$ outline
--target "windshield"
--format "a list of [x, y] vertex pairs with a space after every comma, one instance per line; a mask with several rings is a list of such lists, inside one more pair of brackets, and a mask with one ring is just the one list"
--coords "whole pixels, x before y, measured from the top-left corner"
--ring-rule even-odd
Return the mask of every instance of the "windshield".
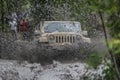
[[80, 24], [76, 23], [65, 23], [53, 22], [54, 23], [49, 23], [44, 26], [44, 32], [46, 33], [59, 32], [72, 32], [79, 33], [80, 31]]

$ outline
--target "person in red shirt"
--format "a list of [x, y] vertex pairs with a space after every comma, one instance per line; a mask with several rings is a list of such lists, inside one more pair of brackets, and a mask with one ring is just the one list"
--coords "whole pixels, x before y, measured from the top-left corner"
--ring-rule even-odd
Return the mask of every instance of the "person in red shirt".
[[27, 37], [27, 29], [24, 18], [23, 20], [20, 21], [21, 31], [23, 34], [23, 38], [26, 39]]
[[21, 28], [21, 32], [26, 32], [27, 30], [26, 23], [25, 25], [25, 20], [22, 20], [20, 23]]

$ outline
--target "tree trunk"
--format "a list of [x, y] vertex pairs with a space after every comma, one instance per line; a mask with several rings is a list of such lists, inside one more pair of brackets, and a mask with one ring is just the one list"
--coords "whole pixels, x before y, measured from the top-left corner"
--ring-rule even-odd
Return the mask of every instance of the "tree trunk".
[[2, 32], [4, 32], [4, 2], [5, 1], [1, 0], [1, 18], [2, 28]]
[[117, 65], [115, 56], [113, 55], [113, 51], [109, 48], [109, 44], [106, 30], [103, 18], [102, 13], [103, 12], [99, 11], [100, 19], [101, 17], [102, 26], [105, 38], [106, 45], [108, 49], [109, 55], [110, 53], [112, 63], [114, 68], [115, 68], [116, 72], [117, 72], [118, 80], [120, 80], [120, 73]]

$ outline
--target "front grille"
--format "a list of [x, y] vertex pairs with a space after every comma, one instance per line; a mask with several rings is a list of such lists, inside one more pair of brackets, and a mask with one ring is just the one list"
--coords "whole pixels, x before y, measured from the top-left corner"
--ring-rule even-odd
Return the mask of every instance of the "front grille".
[[65, 35], [61, 36], [62, 35], [58, 36], [55, 37], [56, 43], [75, 43], [75, 36], [70, 35], [72, 36], [63, 36]]

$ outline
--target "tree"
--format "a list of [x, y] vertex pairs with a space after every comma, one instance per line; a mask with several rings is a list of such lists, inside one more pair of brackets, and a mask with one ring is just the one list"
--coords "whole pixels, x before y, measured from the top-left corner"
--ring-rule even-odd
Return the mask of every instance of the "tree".
[[[97, 1], [95, 0], [91, 1], [87, 0], [85, 1], [89, 4], [89, 8], [93, 10], [93, 12], [98, 13], [100, 16], [101, 20], [104, 33], [105, 37], [106, 44], [108, 48], [109, 53], [111, 57], [111, 60], [113, 64], [112, 68], [115, 69], [116, 73], [117, 71], [118, 80], [120, 79], [120, 73], [118, 67], [120, 67], [116, 64], [116, 60], [115, 53], [116, 53], [120, 55], [120, 51], [118, 50], [120, 46], [119, 43], [120, 45], [119, 41], [120, 42], [118, 39], [119, 39], [119, 34], [117, 33], [120, 33], [119, 28], [120, 30], [120, 22], [119, 24], [120, 18], [119, 19], [120, 11], [120, 6], [119, 8], [120, 1], [118, 0], [101, 0]], [[112, 38], [111, 40], [113, 41], [109, 42], [108, 39], [106, 32], [106, 28], [107, 26], [110, 30], [110, 31]]]
[[2, 31], [4, 31], [4, 0], [0, 0], [2, 1], [0, 2], [1, 4], [0, 8], [1, 7], [0, 11], [1, 9], [1, 19], [0, 17], [2, 26]]

